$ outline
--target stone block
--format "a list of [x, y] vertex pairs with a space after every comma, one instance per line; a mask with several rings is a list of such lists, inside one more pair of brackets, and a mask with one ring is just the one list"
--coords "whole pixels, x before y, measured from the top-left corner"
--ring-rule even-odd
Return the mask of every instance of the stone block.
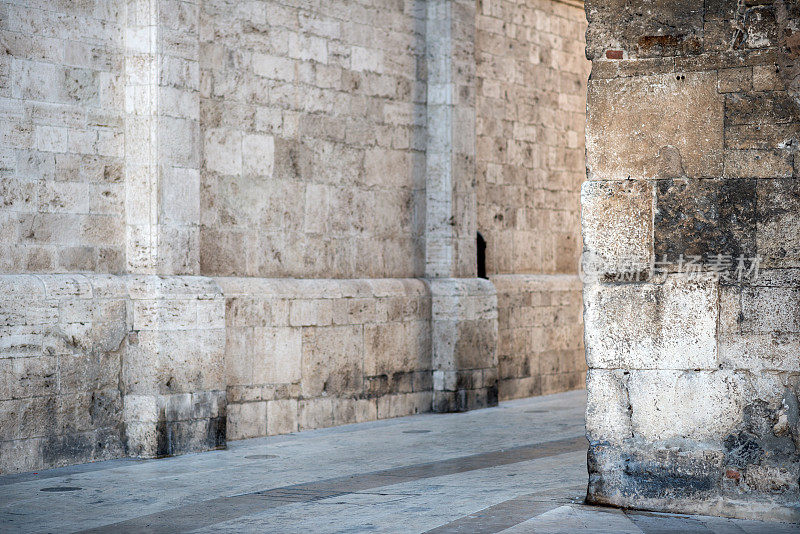
[[267, 402], [267, 435], [276, 435], [296, 432], [298, 429], [298, 401], [295, 399], [282, 399]]
[[301, 344], [302, 340], [300, 331], [296, 329], [275, 329], [270, 332], [267, 341], [266, 354], [272, 354], [275, 364], [275, 370], [274, 381], [278, 383], [287, 383], [296, 382], [301, 379], [301, 361], [302, 351]]
[[228, 440], [234, 440], [265, 436], [267, 435], [267, 429], [268, 411], [266, 402], [251, 402], [239, 404], [227, 404], [227, 422], [226, 431]]
[[717, 88], [720, 93], [731, 93], [747, 91], [751, 90], [753, 83], [753, 67], [740, 67], [736, 68], [718, 70], [718, 77]]
[[633, 270], [637, 272], [647, 269], [653, 257], [653, 221], [654, 187], [650, 181], [625, 181], [601, 182], [586, 181], [581, 188], [581, 214], [584, 252], [582, 268], [585, 277], [594, 278], [623, 273]]
[[334, 407], [333, 412], [335, 425], [358, 423], [369, 421], [373, 421], [377, 419], [377, 404], [375, 399], [334, 399]]
[[242, 139], [241, 132], [221, 129], [212, 129], [205, 132], [204, 149], [204, 161], [206, 169], [225, 175], [240, 175], [242, 171]]
[[377, 419], [383, 419], [397, 417], [430, 411], [431, 407], [431, 392], [420, 392], [418, 393], [411, 393], [388, 395], [381, 397], [377, 399]]
[[242, 140], [242, 170], [244, 174], [272, 177], [274, 160], [274, 140], [272, 136], [257, 134], [246, 134]]
[[324, 394], [335, 396], [344, 396], [357, 395], [363, 391], [363, 332], [361, 326], [334, 326], [323, 328], [312, 328], [303, 330], [302, 349], [302, 389], [304, 397], [311, 398]]
[[417, 361], [417, 355], [414, 350], [415, 346], [407, 336], [407, 331], [404, 323], [391, 322], [364, 326], [364, 373], [367, 377], [382, 374], [389, 374], [400, 371], [410, 371], [414, 369]]
[[775, 65], [755, 65], [753, 68], [753, 90], [758, 91], [766, 91], [783, 89], [783, 82], [779, 73], [779, 68]]
[[718, 285], [714, 276], [694, 277], [670, 275], [663, 284], [587, 285], [584, 290], [586, 357], [590, 369], [715, 369], [718, 364], [716, 357], [716, 332], [718, 316]]
[[765, 268], [776, 267], [796, 267], [800, 266], [800, 204], [800, 189], [795, 178], [794, 179], [759, 180], [757, 187], [757, 211], [758, 221], [755, 238], [757, 251], [761, 261], [761, 266]]
[[631, 422], [634, 435], [648, 441], [685, 440], [720, 443], [735, 427], [739, 421], [749, 392], [746, 383], [735, 373], [727, 371], [632, 370], [628, 382], [628, 393], [631, 410]]
[[292, 326], [325, 326], [332, 324], [333, 305], [332, 301], [327, 299], [299, 299], [291, 302], [289, 319]]
[[724, 178], [787, 178], [792, 176], [792, 156], [779, 150], [725, 150]]
[[791, 334], [800, 333], [800, 288], [794, 287], [750, 287], [742, 289], [741, 320], [741, 329], [743, 334]]
[[334, 425], [333, 404], [333, 399], [329, 398], [313, 398], [315, 399], [300, 400], [298, 406], [298, 427], [300, 431], [304, 430], [329, 427]]
[[755, 254], [756, 242], [756, 180], [664, 180], [658, 182], [656, 189], [656, 210], [654, 220], [654, 250], [657, 260], [676, 263], [681, 255], [687, 260], [691, 256], [700, 256], [704, 262], [708, 262], [711, 256], [723, 255], [734, 259], [743, 256], [750, 258]]
[[780, 91], [767, 91], [763, 92], [741, 93], [733, 93], [725, 96], [725, 125], [747, 124], [758, 125], [764, 123], [782, 123], [795, 122], [800, 114], [800, 104], [786, 92]]
[[[702, 48], [704, 23], [704, 8], [689, 0], [680, 0], [661, 7], [661, 9], [642, 12], [632, 5], [600, 2], [589, 2], [587, 6], [587, 16], [589, 23], [589, 29], [586, 36], [587, 42], [587, 57], [597, 62], [604, 58], [606, 50], [624, 50], [633, 57], [683, 56], [699, 52]], [[632, 21], [627, 24], [620, 24], [624, 20]]]
[[[587, 135], [586, 139], [588, 178], [592, 180], [607, 180], [687, 177], [692, 178], [717, 177], [722, 175], [723, 161], [723, 127], [725, 104], [723, 96], [716, 92], [716, 73], [694, 72], [681, 75], [670, 74], [589, 81], [588, 92]], [[660, 125], [654, 129], [648, 125]]]
[[33, 439], [22, 439], [10, 441], [0, 441], [0, 471], [4, 474], [38, 470], [43, 467], [42, 438], [35, 438]]
[[771, 371], [779, 371], [796, 372], [800, 371], [800, 360], [796, 356], [800, 347], [800, 335], [793, 333], [749, 333], [745, 334], [731, 333], [721, 334], [718, 340], [718, 349], [720, 365], [726, 369], [749, 369], [755, 372], [766, 370]]

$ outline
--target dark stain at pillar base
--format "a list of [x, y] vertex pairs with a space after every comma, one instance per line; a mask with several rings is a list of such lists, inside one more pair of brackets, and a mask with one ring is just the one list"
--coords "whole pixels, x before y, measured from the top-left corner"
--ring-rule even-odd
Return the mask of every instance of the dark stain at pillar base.
[[498, 387], [496, 383], [488, 387], [473, 389], [461, 389], [454, 391], [434, 391], [433, 412], [438, 413], [445, 413], [464, 412], [484, 408], [498, 406]]
[[197, 452], [212, 449], [226, 448], [226, 430], [227, 420], [225, 415], [217, 417], [199, 420], [179, 421], [166, 421], [161, 417], [156, 425], [157, 444], [155, 453], [158, 458], [191, 452]]

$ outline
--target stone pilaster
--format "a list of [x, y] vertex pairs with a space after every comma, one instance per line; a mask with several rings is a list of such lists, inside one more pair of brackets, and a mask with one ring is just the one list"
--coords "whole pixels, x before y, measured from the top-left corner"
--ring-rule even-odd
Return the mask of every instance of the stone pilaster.
[[425, 273], [430, 285], [432, 300], [432, 351], [434, 375], [434, 391], [433, 410], [441, 412], [460, 411], [497, 404], [497, 303], [494, 288], [489, 281], [476, 278], [475, 119], [475, 4], [467, 1], [434, 0], [427, 3], [427, 25], [426, 29], [428, 78], [425, 258]]
[[131, 0], [126, 3], [125, 52], [125, 194], [127, 284], [131, 295], [132, 327], [122, 354], [122, 386], [126, 446], [130, 455], [152, 457], [218, 447], [225, 444], [225, 386], [222, 372], [225, 340], [223, 298], [213, 279], [191, 276], [199, 272], [199, 194], [200, 180], [198, 3], [193, 1]]
[[197, 274], [199, 270], [199, 191], [200, 181], [198, 4], [192, 1], [170, 2], [159, 0], [129, 0], [127, 4], [125, 35], [125, 101], [126, 263], [128, 272], [154, 274]]

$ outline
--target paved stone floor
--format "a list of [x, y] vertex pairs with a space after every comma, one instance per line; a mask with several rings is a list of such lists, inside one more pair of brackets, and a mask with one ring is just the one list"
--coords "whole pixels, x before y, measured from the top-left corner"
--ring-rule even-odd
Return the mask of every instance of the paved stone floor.
[[462, 414], [424, 415], [231, 443], [229, 449], [160, 460], [118, 460], [0, 478], [0, 532], [198, 532], [210, 533], [269, 532], [291, 533], [326, 532], [541, 533], [574, 532], [666, 533], [797, 533], [800, 526], [706, 517], [626, 512], [582, 505], [586, 479], [583, 416], [586, 395], [581, 391], [504, 403], [500, 407]]

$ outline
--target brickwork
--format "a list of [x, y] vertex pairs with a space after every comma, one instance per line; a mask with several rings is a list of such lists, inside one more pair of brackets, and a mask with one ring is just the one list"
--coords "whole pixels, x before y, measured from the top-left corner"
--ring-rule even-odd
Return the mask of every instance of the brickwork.
[[497, 384], [497, 298], [495, 288], [488, 280], [474, 279], [440, 279], [430, 281], [432, 305], [431, 325], [432, 335], [432, 360], [434, 389], [433, 408], [439, 412], [464, 411], [496, 405], [498, 401]]
[[[620, 5], [590, 1], [587, 55], [594, 61], [588, 90], [587, 155], [588, 180], [582, 191], [584, 247], [595, 265], [584, 291], [589, 400], [587, 420], [591, 501], [652, 509], [798, 521], [800, 517], [800, 427], [798, 421], [798, 361], [796, 357], [798, 341], [798, 222], [795, 214], [798, 194], [797, 133], [800, 129], [800, 99], [798, 95], [798, 3], [779, 0], [766, 2], [664, 3], [644, 11], [643, 1]], [[748, 273], [755, 257], [760, 258], [759, 273]], [[701, 273], [687, 275], [689, 259]], [[746, 268], [738, 271], [740, 256]]]
[[131, 0], [126, 4], [125, 51], [125, 174], [126, 265], [128, 272], [155, 274], [199, 274], [200, 175], [201, 157], [200, 130], [200, 76], [199, 67], [200, 51], [198, 41], [200, 2], [195, 0]]

